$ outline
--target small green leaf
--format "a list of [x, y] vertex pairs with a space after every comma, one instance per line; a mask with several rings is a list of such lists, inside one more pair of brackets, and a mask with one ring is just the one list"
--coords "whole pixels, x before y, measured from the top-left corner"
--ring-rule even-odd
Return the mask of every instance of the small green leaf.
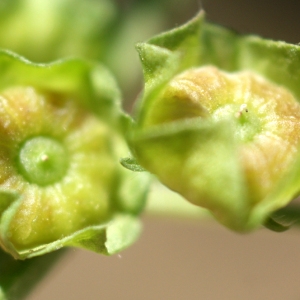
[[136, 218], [129, 215], [123, 215], [117, 216], [113, 223], [107, 228], [107, 234], [106, 232], [107, 238], [105, 244], [106, 252], [110, 255], [115, 254], [120, 251], [132, 244], [136, 240], [139, 235], [141, 231], [141, 225], [140, 221]]
[[291, 203], [287, 206], [280, 209], [271, 214], [264, 225], [271, 230], [280, 232], [289, 229], [291, 226], [300, 224], [300, 210], [298, 205]]
[[120, 161], [121, 165], [126, 168], [132, 171], [137, 172], [144, 172], [146, 171], [143, 167], [139, 165], [136, 159], [131, 157], [126, 157], [128, 158], [122, 158]]
[[269, 229], [276, 232], [282, 232], [286, 231], [291, 227], [289, 226], [284, 225], [279, 222], [278, 222], [271, 217], [270, 217], [265, 221], [264, 226]]

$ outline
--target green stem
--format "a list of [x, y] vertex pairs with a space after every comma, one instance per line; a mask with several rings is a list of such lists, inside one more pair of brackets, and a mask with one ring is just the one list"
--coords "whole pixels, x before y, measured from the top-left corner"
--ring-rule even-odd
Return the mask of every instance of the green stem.
[[0, 300], [18, 300], [23, 299], [38, 282], [47, 272], [54, 264], [58, 259], [66, 251], [63, 249], [49, 254], [34, 258], [22, 261], [16, 260], [1, 250], [0, 251]]

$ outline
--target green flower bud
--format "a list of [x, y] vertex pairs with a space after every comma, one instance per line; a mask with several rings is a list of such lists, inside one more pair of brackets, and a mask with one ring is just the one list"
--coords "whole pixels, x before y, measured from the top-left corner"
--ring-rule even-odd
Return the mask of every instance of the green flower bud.
[[[136, 124], [130, 139], [137, 161], [146, 169], [157, 176], [162, 183], [183, 196], [192, 203], [210, 210], [217, 220], [233, 230], [244, 231], [255, 229], [265, 222], [272, 213], [285, 205], [299, 193], [299, 175], [298, 166], [300, 155], [299, 151], [300, 113], [298, 75], [299, 71], [298, 60], [292, 58], [300, 54], [300, 47], [265, 40], [255, 37], [243, 37], [219, 27], [204, 23], [202, 13], [190, 22], [172, 31], [165, 33], [137, 46], [142, 60], [146, 82], [144, 94], [139, 107]], [[280, 61], [291, 55], [285, 64], [273, 66], [276, 54]], [[257, 47], [261, 47], [259, 56]], [[286, 71], [278, 73], [281, 69]]]
[[[144, 177], [135, 177], [119, 166], [119, 154], [128, 151], [122, 136], [121, 125], [124, 119], [119, 109], [119, 94], [111, 75], [101, 66], [96, 66], [80, 60], [71, 60], [48, 65], [35, 65], [5, 52], [0, 52], [1, 79], [0, 96], [0, 163], [1, 167], [0, 178], [0, 246], [17, 258], [31, 257], [66, 246], [78, 246], [106, 254], [115, 253], [131, 243], [137, 236], [140, 229], [139, 222], [136, 216], [143, 206], [146, 183]], [[142, 184], [141, 188], [137, 193], [134, 186]]]

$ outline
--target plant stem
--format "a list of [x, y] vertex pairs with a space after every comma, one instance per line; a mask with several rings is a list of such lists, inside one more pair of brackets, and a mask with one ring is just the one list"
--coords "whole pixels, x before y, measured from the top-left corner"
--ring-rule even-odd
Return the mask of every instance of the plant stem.
[[22, 261], [20, 260], [16, 260], [12, 257], [1, 250], [0, 251], [0, 300], [18, 300], [23, 299], [47, 272], [61, 256], [65, 251], [63, 248], [62, 250], [56, 251], [49, 254], [34, 258]]

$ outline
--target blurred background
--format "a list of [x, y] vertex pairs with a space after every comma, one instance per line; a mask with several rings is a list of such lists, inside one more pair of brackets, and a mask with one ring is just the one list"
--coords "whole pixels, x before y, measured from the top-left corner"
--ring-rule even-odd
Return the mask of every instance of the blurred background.
[[296, 44], [300, 42], [300, 27], [299, 16], [300, 2], [295, 0], [242, 0], [147, 0], [0, 0], [0, 47], [10, 49], [35, 62], [48, 62], [68, 56], [78, 56], [105, 63], [112, 71], [116, 77], [123, 93], [125, 108], [130, 111], [134, 101], [142, 88], [142, 77], [139, 59], [134, 47], [137, 42], [145, 41], [154, 35], [179, 25], [196, 15], [200, 9], [204, 9], [208, 20], [223, 25], [241, 33], [260, 35], [264, 37]]
[[[250, 235], [240, 235], [230, 232], [219, 225], [196, 214], [189, 218], [146, 213], [143, 218], [144, 230], [141, 237], [137, 243], [119, 255], [111, 257], [103, 257], [87, 251], [72, 249], [61, 260], [35, 290], [29, 295], [28, 300], [51, 300], [55, 299], [90, 300], [104, 299], [109, 300], [129, 299], [134, 300], [162, 299], [167, 300], [199, 299], [218, 300], [222, 299], [265, 300], [300, 300], [300, 287], [298, 279], [300, 275], [300, 232], [296, 229], [280, 234], [263, 229]], [[272, 39], [285, 41], [296, 44], [300, 42], [300, 2], [295, 0], [201, 0], [129, 0], [125, 1], [91, 0], [0, 0], [0, 47], [8, 48], [36, 62], [47, 62], [67, 56], [80, 56], [105, 63], [116, 76], [124, 96], [126, 109], [130, 111], [133, 103], [142, 88], [142, 76], [137, 53], [134, 48], [135, 43], [143, 41], [160, 32], [181, 24], [197, 13], [201, 7], [206, 11], [207, 19], [242, 33], [256, 34]], [[164, 193], [155, 195], [155, 201], [165, 203]]]
[[232, 233], [213, 222], [209, 223], [197, 220], [191, 221], [165, 218], [145, 217], [144, 222], [144, 230], [139, 241], [118, 256], [105, 257], [89, 252], [72, 249], [29, 296], [27, 300], [62, 300], [66, 299], [79, 300], [85, 299], [92, 300], [104, 299], [109, 300], [152, 300], [156, 299], [173, 300], [197, 300], [201, 299], [214, 300], [296, 300], [300, 299], [299, 277], [300, 273], [300, 246], [299, 231], [293, 230], [280, 234], [265, 230], [259, 231], [249, 235], [239, 235]]

